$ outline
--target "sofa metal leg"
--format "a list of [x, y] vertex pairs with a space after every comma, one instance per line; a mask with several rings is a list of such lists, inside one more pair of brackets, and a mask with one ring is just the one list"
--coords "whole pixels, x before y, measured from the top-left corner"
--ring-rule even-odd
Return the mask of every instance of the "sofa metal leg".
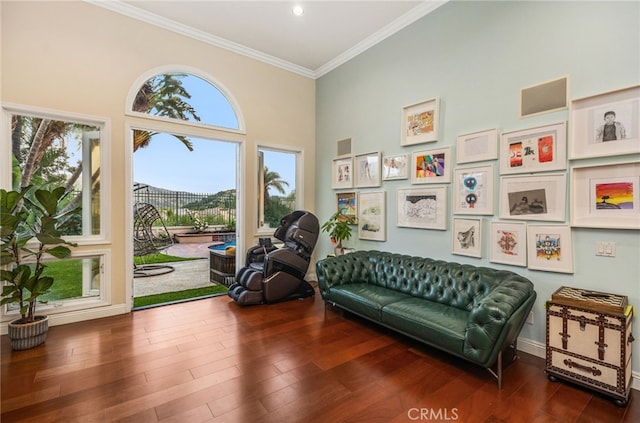
[[502, 356], [503, 352], [501, 351], [500, 351], [497, 358], [496, 363], [496, 371], [495, 371], [491, 368], [487, 368], [487, 369], [494, 377], [497, 381], [498, 385], [498, 389], [501, 390], [502, 380], [502, 375], [503, 371], [502, 364]]

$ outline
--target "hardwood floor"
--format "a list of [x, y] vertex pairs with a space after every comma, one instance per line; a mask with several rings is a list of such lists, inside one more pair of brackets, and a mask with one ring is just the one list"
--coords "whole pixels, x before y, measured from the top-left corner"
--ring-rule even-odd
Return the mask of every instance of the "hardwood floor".
[[485, 370], [327, 306], [317, 297], [271, 305], [241, 307], [225, 296], [134, 312], [126, 315], [50, 328], [46, 344], [31, 350], [12, 352], [6, 335], [1, 338], [1, 422], [111, 422], [317, 422], [403, 422], [414, 421], [505, 422], [640, 422], [640, 407], [636, 390], [626, 408], [617, 407], [610, 399], [565, 383], [552, 383], [545, 378], [543, 360], [521, 352], [520, 359], [505, 370], [503, 389], [499, 392], [494, 378]]

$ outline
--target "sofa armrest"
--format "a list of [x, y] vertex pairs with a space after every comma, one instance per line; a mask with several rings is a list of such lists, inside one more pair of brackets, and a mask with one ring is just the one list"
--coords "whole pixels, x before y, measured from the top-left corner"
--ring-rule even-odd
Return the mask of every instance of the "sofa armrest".
[[327, 258], [320, 260], [316, 263], [316, 273], [318, 281], [318, 287], [324, 299], [333, 286], [352, 283], [365, 283], [370, 282], [373, 267], [373, 263], [370, 261], [366, 252], [359, 251], [353, 253]]
[[514, 274], [504, 281], [474, 307], [471, 311], [465, 334], [464, 353], [469, 359], [486, 367], [493, 365], [500, 350], [507, 345], [513, 342], [517, 336], [524, 322], [534, 303], [536, 296], [532, 283], [523, 277]]

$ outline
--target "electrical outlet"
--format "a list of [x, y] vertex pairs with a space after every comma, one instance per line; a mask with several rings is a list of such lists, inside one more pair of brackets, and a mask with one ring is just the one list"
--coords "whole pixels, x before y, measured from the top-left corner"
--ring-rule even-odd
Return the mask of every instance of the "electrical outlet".
[[528, 316], [526, 320], [526, 323], [532, 325], [534, 324], [534, 315], [533, 311], [531, 311]]

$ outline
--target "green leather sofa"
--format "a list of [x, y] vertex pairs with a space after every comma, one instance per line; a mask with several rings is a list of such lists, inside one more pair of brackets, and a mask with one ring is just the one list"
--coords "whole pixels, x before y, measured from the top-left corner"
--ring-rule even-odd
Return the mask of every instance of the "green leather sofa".
[[502, 383], [503, 355], [515, 358], [517, 337], [536, 299], [533, 284], [527, 279], [513, 272], [457, 263], [378, 251], [357, 251], [352, 253], [320, 260], [316, 264], [319, 291], [326, 302], [351, 312], [488, 369], [497, 378], [499, 389]]

